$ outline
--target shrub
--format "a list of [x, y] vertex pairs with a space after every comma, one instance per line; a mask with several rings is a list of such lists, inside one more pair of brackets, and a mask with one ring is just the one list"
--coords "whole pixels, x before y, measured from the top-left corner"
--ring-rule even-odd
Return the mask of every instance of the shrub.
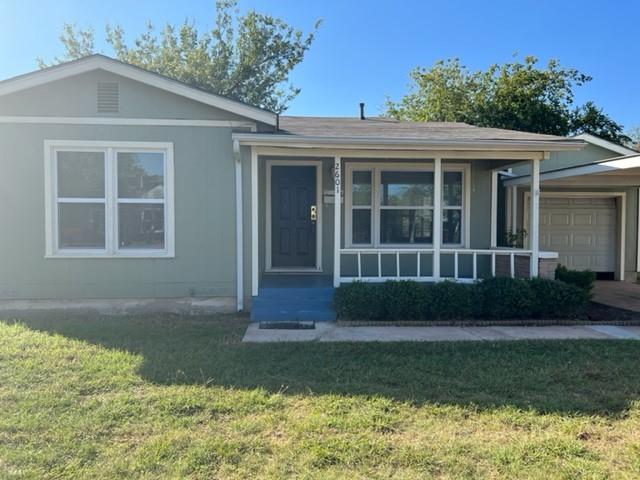
[[334, 301], [337, 315], [341, 320], [385, 321], [408, 320], [463, 320], [477, 318], [492, 319], [553, 318], [578, 318], [583, 316], [589, 303], [589, 293], [585, 290], [560, 281], [537, 278], [533, 279], [491, 278], [474, 284], [444, 282], [433, 284], [422, 284], [412, 281], [388, 281], [381, 285], [359, 282], [343, 285], [336, 289]]
[[398, 320], [419, 320], [423, 318], [424, 306], [427, 300], [428, 296], [424, 285], [414, 281], [388, 281], [383, 284], [381, 296], [384, 313], [384, 319], [389, 321]]
[[353, 282], [353, 283], [342, 285], [336, 289], [334, 300], [334, 305], [338, 318], [348, 320], [380, 320], [384, 319], [384, 311], [381, 293], [381, 286], [362, 282]]
[[535, 278], [528, 281], [534, 296], [534, 301], [532, 311], [533, 316], [539, 318], [578, 318], [584, 315], [589, 302], [589, 293], [583, 289], [577, 287], [560, 281]]
[[496, 277], [482, 281], [479, 285], [483, 302], [483, 317], [495, 319], [524, 318], [530, 318], [533, 311], [534, 297], [533, 292], [528, 281], [523, 279], [515, 278]]
[[452, 320], [467, 319], [473, 318], [482, 314], [482, 303], [478, 286], [474, 284], [468, 285], [446, 281], [444, 282], [428, 285], [426, 289], [428, 300], [425, 305], [424, 318], [429, 319]]
[[555, 279], [563, 282], [567, 284], [573, 285], [584, 290], [589, 294], [593, 288], [596, 277], [595, 272], [588, 270], [583, 271], [571, 270], [562, 265], [558, 265], [555, 272]]

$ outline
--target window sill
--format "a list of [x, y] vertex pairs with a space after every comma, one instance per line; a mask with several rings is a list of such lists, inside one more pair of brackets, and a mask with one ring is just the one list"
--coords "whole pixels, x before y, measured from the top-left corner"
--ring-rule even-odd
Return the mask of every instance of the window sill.
[[45, 259], [174, 259], [176, 254], [163, 252], [159, 253], [148, 252], [146, 253], [131, 253], [125, 254], [123, 253], [111, 255], [103, 254], [94, 254], [90, 253], [84, 254], [65, 254], [61, 253], [55, 254], [49, 254], [44, 256]]

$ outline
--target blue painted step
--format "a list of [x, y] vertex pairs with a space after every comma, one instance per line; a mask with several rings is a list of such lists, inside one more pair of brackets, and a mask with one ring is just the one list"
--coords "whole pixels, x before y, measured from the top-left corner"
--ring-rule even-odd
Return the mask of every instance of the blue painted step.
[[256, 322], [285, 321], [333, 321], [337, 318], [333, 306], [334, 287], [290, 287], [284, 288], [264, 287], [259, 289], [259, 294], [253, 301], [251, 316], [251, 320]]

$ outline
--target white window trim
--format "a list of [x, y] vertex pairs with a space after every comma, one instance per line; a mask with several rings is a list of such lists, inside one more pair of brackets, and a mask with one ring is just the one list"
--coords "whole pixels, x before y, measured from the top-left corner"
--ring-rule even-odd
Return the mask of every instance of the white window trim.
[[[173, 143], [165, 142], [140, 142], [44, 140], [45, 201], [45, 258], [175, 258], [174, 157]], [[105, 249], [62, 249], [58, 248], [57, 187], [56, 151], [97, 151], [105, 153], [105, 199], [78, 199], [66, 200], [67, 202], [98, 203], [105, 203]], [[129, 199], [117, 200], [117, 169], [116, 152], [160, 152], [165, 155], [164, 170], [164, 199]], [[118, 203], [144, 203], [165, 204], [165, 249], [118, 249], [118, 228], [117, 209]]]
[[[346, 248], [387, 248], [391, 249], [414, 248], [418, 245], [425, 248], [431, 248], [434, 244], [381, 244], [380, 239], [380, 216], [381, 208], [379, 194], [381, 171], [399, 171], [434, 172], [434, 163], [423, 164], [401, 163], [378, 163], [348, 162], [345, 167], [346, 180], [345, 185], [345, 242]], [[372, 171], [372, 204], [370, 208], [372, 212], [371, 233], [372, 243], [366, 244], [354, 244], [352, 240], [352, 213], [354, 208], [352, 199], [353, 171]], [[447, 248], [453, 248], [457, 247], [468, 248], [470, 236], [470, 165], [466, 163], [443, 163], [442, 172], [462, 172], [463, 189], [461, 242], [454, 244], [441, 244]], [[419, 208], [434, 210], [435, 205]], [[460, 209], [460, 207], [443, 207], [442, 210], [449, 209]], [[416, 207], [396, 207], [400, 209], [407, 208], [413, 209]], [[391, 209], [395, 207], [386, 207]]]

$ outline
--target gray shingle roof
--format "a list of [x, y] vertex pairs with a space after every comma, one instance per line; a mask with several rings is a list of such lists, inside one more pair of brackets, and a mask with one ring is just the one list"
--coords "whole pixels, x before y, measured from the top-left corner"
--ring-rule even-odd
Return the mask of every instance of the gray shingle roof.
[[567, 142], [568, 138], [551, 135], [547, 135], [493, 128], [476, 127], [465, 123], [453, 122], [409, 122], [380, 117], [367, 118], [363, 120], [357, 118], [339, 117], [280, 116], [280, 135], [288, 135], [318, 137], [359, 138], [410, 140], [440, 140], [445, 141], [452, 140], [500, 140], [523, 141], [556, 141]]

